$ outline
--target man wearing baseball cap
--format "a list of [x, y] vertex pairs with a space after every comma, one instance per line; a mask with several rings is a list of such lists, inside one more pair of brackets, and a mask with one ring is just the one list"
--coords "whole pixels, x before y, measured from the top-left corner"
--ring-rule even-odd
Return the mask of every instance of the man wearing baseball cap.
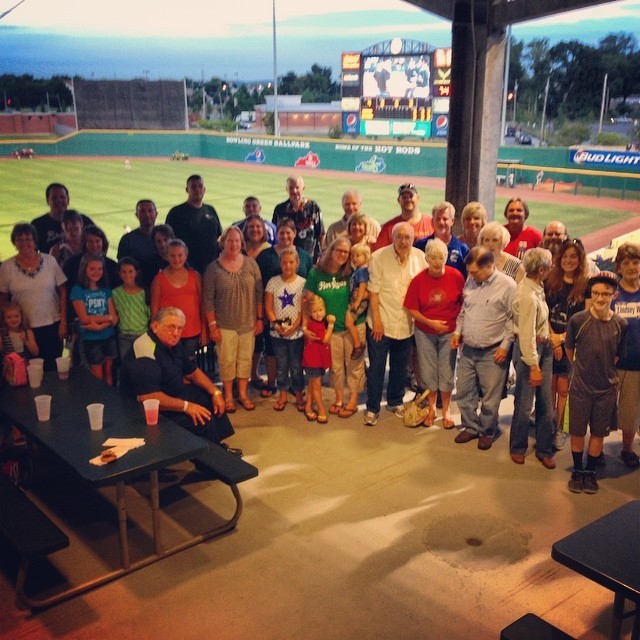
[[434, 233], [434, 228], [431, 217], [426, 215], [421, 212], [419, 207], [420, 199], [417, 188], [414, 184], [408, 183], [404, 183], [398, 189], [398, 196], [397, 200], [401, 208], [401, 214], [386, 222], [382, 227], [376, 243], [373, 248], [374, 251], [383, 247], [390, 246], [393, 242], [392, 235], [392, 231], [395, 225], [401, 222], [407, 222], [414, 228], [414, 242], [426, 237]]

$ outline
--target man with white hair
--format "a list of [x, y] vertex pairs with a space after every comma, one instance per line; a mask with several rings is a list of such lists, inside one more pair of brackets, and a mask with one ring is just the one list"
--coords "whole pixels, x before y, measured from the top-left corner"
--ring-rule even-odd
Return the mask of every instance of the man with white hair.
[[[362, 205], [362, 200], [358, 191], [354, 190], [349, 190], [344, 192], [342, 199], [342, 206], [344, 214], [339, 220], [333, 223], [328, 227], [323, 247], [325, 249], [335, 238], [343, 236], [347, 237], [349, 233], [348, 226], [348, 222], [352, 215], [361, 213]], [[367, 232], [367, 237], [371, 242], [375, 242], [380, 232], [380, 224], [373, 218], [366, 216]]]
[[404, 414], [403, 403], [406, 375], [411, 353], [414, 327], [413, 319], [403, 305], [407, 290], [412, 279], [427, 267], [424, 253], [413, 247], [414, 233], [412, 225], [407, 222], [400, 222], [394, 226], [392, 233], [393, 243], [374, 252], [369, 265], [369, 307], [367, 321], [367, 345], [370, 365], [367, 377], [367, 398], [364, 425], [373, 426], [377, 423], [382, 398], [385, 369], [389, 358], [389, 372], [387, 390], [387, 408], [401, 418]]

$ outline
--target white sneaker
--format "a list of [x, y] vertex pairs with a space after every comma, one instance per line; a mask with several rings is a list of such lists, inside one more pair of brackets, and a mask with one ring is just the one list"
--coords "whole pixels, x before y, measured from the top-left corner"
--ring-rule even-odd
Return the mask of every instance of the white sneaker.
[[553, 445], [556, 450], [560, 450], [564, 448], [568, 435], [566, 432], [558, 430], [555, 434], [554, 439]]
[[378, 416], [379, 415], [375, 413], [370, 411], [365, 411], [364, 418], [364, 424], [367, 426], [373, 426], [377, 424]]
[[405, 409], [404, 405], [391, 406], [387, 405], [386, 408], [389, 411], [393, 412], [396, 417], [403, 419], [405, 414]]

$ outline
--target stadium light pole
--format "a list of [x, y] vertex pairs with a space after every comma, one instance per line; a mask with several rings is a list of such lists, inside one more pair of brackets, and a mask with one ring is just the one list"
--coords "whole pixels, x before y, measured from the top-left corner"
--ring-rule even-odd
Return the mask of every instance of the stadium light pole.
[[274, 136], [278, 137], [280, 133], [278, 107], [278, 81], [277, 68], [276, 25], [276, 0], [272, 0], [273, 18], [273, 62], [274, 84]]

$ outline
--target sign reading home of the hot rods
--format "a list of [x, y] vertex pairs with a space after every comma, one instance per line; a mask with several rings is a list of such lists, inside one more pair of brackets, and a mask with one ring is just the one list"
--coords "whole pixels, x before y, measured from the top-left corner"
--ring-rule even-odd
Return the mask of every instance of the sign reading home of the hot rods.
[[621, 167], [640, 168], [640, 153], [634, 152], [610, 151], [594, 149], [579, 149], [570, 151], [570, 163], [586, 166], [612, 166]]

